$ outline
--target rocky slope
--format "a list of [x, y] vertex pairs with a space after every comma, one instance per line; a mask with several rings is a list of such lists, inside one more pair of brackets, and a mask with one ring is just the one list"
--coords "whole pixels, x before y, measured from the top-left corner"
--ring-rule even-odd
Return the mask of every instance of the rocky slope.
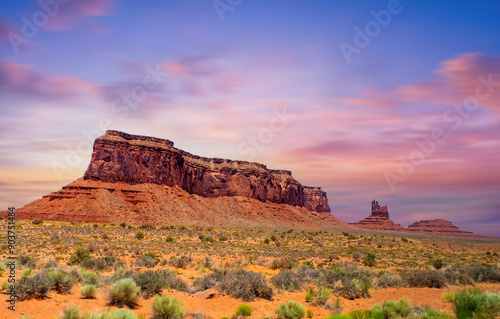
[[132, 184], [120, 182], [110, 183], [80, 178], [59, 190], [43, 197], [16, 211], [17, 218], [24, 219], [34, 219], [53, 220], [77, 222], [128, 223], [141, 224], [213, 226], [236, 227], [285, 227], [319, 229], [325, 229], [333, 227], [343, 227], [347, 225], [326, 212], [315, 212], [302, 207], [261, 201], [241, 196], [231, 196], [205, 197], [189, 193], [177, 186], [172, 187], [150, 183]]
[[[108, 131], [105, 135], [96, 139], [91, 161], [83, 177], [52, 193], [17, 210], [17, 218], [55, 220], [78, 222], [143, 223], [169, 225], [187, 225], [241, 227], [286, 227], [320, 229], [349, 226], [331, 215], [326, 195], [320, 188], [304, 186], [294, 179], [289, 171], [267, 169], [263, 164], [212, 158], [198, 157], [173, 147], [173, 142], [156, 138], [132, 135], [115, 131]], [[0, 216], [6, 217], [6, 212], [1, 212]]]

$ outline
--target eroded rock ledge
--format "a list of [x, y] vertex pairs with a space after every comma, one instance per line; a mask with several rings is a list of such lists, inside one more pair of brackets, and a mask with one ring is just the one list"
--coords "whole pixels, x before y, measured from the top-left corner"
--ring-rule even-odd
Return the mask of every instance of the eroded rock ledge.
[[217, 158], [208, 158], [197, 156], [173, 147], [174, 143], [165, 139], [127, 134], [122, 132], [110, 130], [104, 135], [96, 139], [91, 161], [84, 175], [84, 179], [111, 183], [122, 182], [130, 184], [150, 183], [169, 186], [178, 186], [187, 192], [205, 197], [232, 196], [241, 196], [274, 203], [300, 206], [312, 211], [323, 212], [330, 212], [326, 193], [317, 187], [305, 187], [293, 178], [290, 171], [282, 170], [270, 170], [265, 165], [253, 162], [239, 161]]

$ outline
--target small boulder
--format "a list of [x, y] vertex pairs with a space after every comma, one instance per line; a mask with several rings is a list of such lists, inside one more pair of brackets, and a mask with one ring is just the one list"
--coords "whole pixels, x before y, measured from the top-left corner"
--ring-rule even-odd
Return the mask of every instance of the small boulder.
[[194, 294], [193, 297], [201, 299], [211, 299], [215, 298], [219, 295], [216, 290], [212, 289], [206, 289], [208, 290], [201, 291]]

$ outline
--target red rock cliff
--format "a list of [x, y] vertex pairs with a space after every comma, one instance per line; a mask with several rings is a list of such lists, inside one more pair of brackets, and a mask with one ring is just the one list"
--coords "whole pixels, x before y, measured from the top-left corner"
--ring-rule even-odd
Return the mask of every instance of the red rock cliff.
[[107, 131], [105, 135], [96, 139], [91, 161], [84, 175], [84, 180], [92, 180], [110, 183], [123, 182], [130, 184], [150, 183], [171, 186], [177, 186], [190, 193], [206, 197], [231, 196], [242, 196], [259, 200], [305, 207], [311, 211], [324, 212], [330, 212], [326, 193], [319, 188], [305, 187], [293, 178], [290, 171], [278, 170], [270, 170], [264, 165], [251, 162], [229, 160], [217, 158], [207, 158], [196, 156], [173, 147], [174, 143], [168, 140], [142, 136], [132, 135], [117, 131]]

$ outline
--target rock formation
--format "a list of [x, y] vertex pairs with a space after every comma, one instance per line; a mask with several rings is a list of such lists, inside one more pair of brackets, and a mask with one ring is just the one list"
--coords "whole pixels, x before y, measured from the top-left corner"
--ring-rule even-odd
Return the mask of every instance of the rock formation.
[[376, 200], [372, 200], [372, 206], [371, 215], [364, 219], [360, 221], [355, 223], [350, 224], [354, 226], [360, 228], [373, 230], [396, 231], [400, 231], [404, 230], [404, 228], [390, 220], [387, 205], [380, 206]]
[[467, 236], [472, 235], [478, 237], [472, 233], [461, 230], [450, 222], [442, 219], [428, 220], [420, 221], [408, 226], [408, 228], [403, 227], [395, 223], [389, 219], [389, 215], [387, 205], [380, 206], [377, 200], [372, 200], [372, 206], [371, 215], [361, 221], [354, 223], [350, 223], [350, 225], [360, 228], [373, 230], [386, 231], [414, 232], [419, 233], [426, 233], [440, 235], [446, 235]]
[[84, 180], [90, 180], [114, 183], [123, 182], [130, 184], [139, 184], [148, 183], [171, 186], [178, 186], [189, 193], [207, 197], [230, 196], [242, 196], [259, 200], [305, 207], [311, 211], [330, 212], [326, 193], [319, 188], [305, 187], [293, 178], [290, 171], [282, 170], [270, 170], [264, 165], [250, 162], [229, 160], [217, 158], [207, 158], [196, 156], [173, 147], [174, 143], [168, 140], [127, 134], [122, 132], [114, 131], [107, 131], [105, 135], [96, 139], [91, 161], [84, 175]]
[[[115, 131], [108, 131], [105, 135], [96, 139], [91, 161], [83, 177], [52, 193], [17, 210], [17, 217], [21, 219], [39, 218], [45, 220], [96, 222], [177, 225], [219, 226], [234, 227], [286, 227], [320, 229], [349, 226], [331, 215], [326, 195], [320, 188], [302, 186], [288, 171], [268, 169], [262, 164], [213, 158], [198, 157], [173, 147], [173, 142], [156, 138], [132, 135]], [[6, 212], [0, 212], [0, 216], [6, 217]]]
[[454, 225], [450, 222], [442, 219], [435, 219], [433, 220], [424, 220], [416, 222], [408, 226], [407, 230], [414, 232], [421, 232], [437, 234], [452, 235], [460, 235], [473, 234], [472, 232], [464, 231], [460, 229]]
[[377, 216], [382, 217], [389, 218], [388, 210], [387, 205], [380, 206], [376, 200], [373, 200], [372, 203], [372, 207], [371, 216]]

